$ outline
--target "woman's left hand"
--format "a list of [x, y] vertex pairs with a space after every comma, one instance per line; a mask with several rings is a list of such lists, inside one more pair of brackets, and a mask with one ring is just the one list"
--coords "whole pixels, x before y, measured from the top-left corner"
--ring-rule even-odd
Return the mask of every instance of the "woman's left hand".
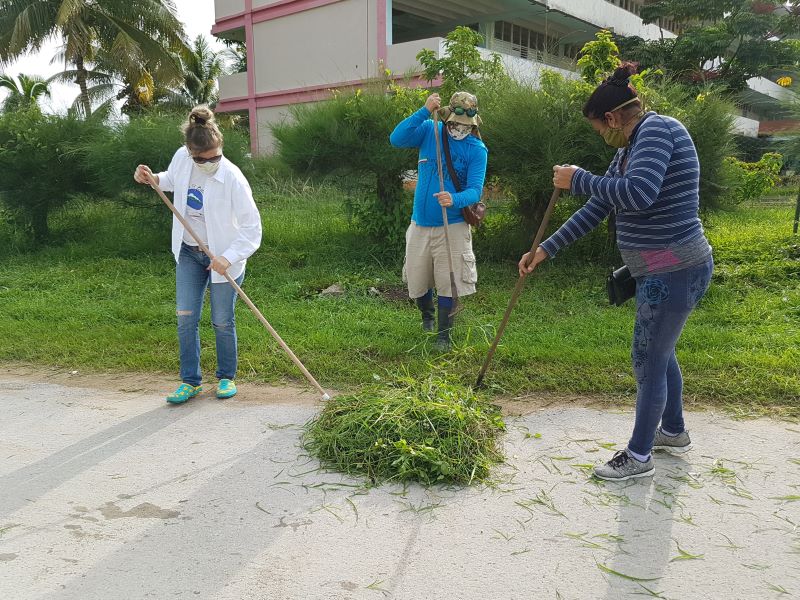
[[555, 165], [553, 168], [554, 174], [553, 181], [554, 187], [567, 190], [571, 189], [572, 178], [579, 167], [572, 165]]
[[443, 192], [436, 193], [432, 196], [436, 197], [441, 207], [447, 208], [453, 205], [453, 201], [452, 196], [450, 192], [445, 191]]
[[220, 274], [220, 275], [224, 275], [227, 270], [232, 264], [225, 258], [221, 256], [216, 256], [212, 261], [207, 270], [212, 270]]

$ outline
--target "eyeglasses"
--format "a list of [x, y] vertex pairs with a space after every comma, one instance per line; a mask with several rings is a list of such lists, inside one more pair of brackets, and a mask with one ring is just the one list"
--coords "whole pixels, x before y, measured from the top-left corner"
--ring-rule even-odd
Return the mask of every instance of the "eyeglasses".
[[460, 116], [465, 114], [469, 117], [473, 117], [478, 114], [478, 109], [474, 108], [464, 109], [466, 108], [460, 107], [451, 107], [452, 112], [457, 115]]
[[197, 156], [191, 156], [196, 164], [215, 163], [219, 162], [222, 158], [222, 154], [209, 158], [204, 158]]

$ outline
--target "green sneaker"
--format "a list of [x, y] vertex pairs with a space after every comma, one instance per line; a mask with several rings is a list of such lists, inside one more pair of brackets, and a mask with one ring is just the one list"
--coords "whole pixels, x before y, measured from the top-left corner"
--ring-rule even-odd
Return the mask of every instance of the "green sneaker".
[[221, 399], [225, 399], [233, 397], [237, 393], [237, 389], [235, 384], [233, 380], [227, 379], [220, 379], [216, 392], [217, 398]]
[[184, 403], [198, 394], [202, 391], [202, 386], [193, 386], [186, 383], [182, 383], [175, 392], [172, 393], [167, 396], [166, 401], [171, 404], [180, 404]]

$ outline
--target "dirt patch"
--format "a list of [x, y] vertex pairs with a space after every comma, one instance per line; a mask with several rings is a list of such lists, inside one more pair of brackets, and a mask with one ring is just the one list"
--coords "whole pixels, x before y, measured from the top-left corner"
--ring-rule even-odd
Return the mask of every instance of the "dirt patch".
[[[0, 379], [6, 378], [30, 382], [57, 384], [71, 387], [100, 389], [125, 394], [138, 395], [142, 394], [165, 395], [174, 390], [178, 382], [177, 376], [155, 373], [126, 372], [122, 373], [97, 373], [72, 370], [66, 368], [13, 363], [0, 366]], [[319, 397], [315, 391], [291, 385], [276, 386], [242, 380], [237, 395], [232, 399], [223, 401], [232, 407], [255, 404], [314, 405], [319, 402]], [[211, 381], [204, 384], [204, 391], [197, 398], [218, 401], [215, 396], [215, 382]]]
[[[11, 378], [29, 382], [43, 382], [74, 387], [101, 389], [126, 394], [166, 395], [176, 387], [177, 377], [163, 374], [141, 373], [96, 373], [70, 370], [65, 368], [13, 363], [0, 366], [0, 379]], [[633, 396], [617, 396], [594, 394], [555, 394], [542, 392], [522, 395], [496, 397], [493, 402], [499, 405], [506, 416], [520, 416], [555, 407], [581, 407], [608, 410], [630, 409], [636, 400]], [[321, 401], [316, 391], [290, 384], [276, 386], [241, 379], [237, 396], [224, 402], [232, 408], [249, 406], [255, 404], [273, 404], [303, 406], [321, 406]], [[697, 399], [685, 398], [685, 408], [689, 410], [714, 410], [714, 405]], [[196, 399], [218, 402], [214, 394], [215, 387], [213, 381], [204, 385], [204, 390]], [[329, 390], [333, 396], [348, 390]], [[405, 293], [404, 288], [396, 288], [399, 292]]]
[[384, 287], [378, 288], [381, 298], [388, 301], [406, 304], [410, 304], [412, 302], [408, 295], [408, 290], [403, 286], [388, 286]]
[[138, 505], [127, 511], [123, 511], [114, 502], [109, 502], [99, 509], [101, 513], [106, 519], [132, 518], [149, 519], [170, 519], [180, 516], [180, 512], [175, 510], [163, 509], [151, 503], [147, 502]]

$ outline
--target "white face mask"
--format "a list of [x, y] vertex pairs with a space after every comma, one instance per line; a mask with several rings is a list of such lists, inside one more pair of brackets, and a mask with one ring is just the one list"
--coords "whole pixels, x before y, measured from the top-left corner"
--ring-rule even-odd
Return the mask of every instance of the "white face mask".
[[472, 131], [472, 125], [460, 123], [449, 123], [447, 126], [447, 130], [449, 134], [454, 140], [459, 141], [465, 139]]
[[201, 164], [195, 164], [196, 168], [202, 173], [207, 176], [213, 176], [218, 170], [221, 164], [221, 160], [213, 164], [209, 162]]

